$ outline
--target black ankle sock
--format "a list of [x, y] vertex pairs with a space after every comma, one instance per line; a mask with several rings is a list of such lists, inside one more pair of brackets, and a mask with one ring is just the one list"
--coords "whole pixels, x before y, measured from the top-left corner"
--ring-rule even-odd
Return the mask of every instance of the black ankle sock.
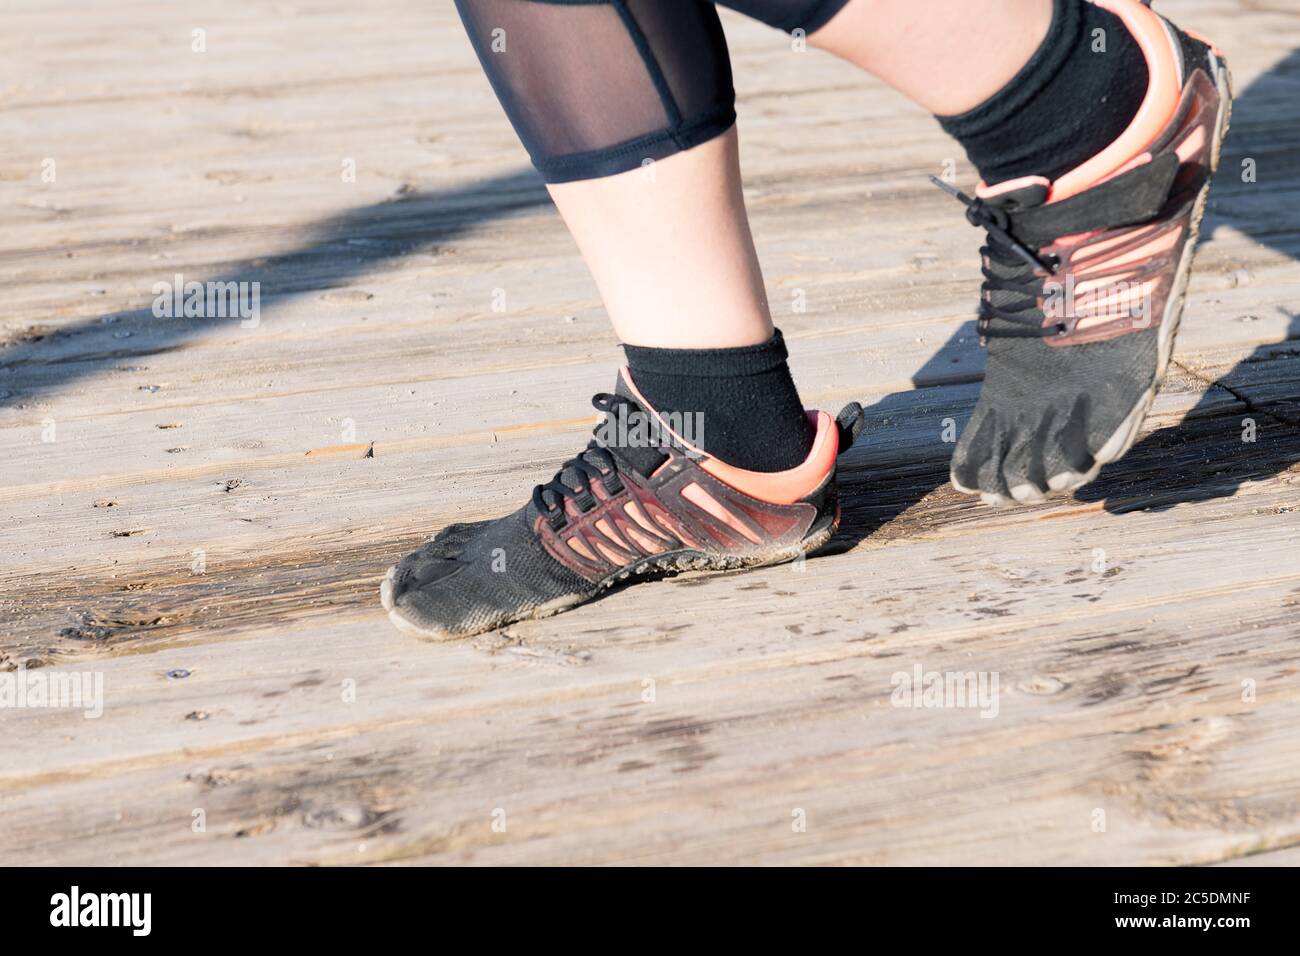
[[[1137, 43], [1119, 17], [1086, 0], [1055, 0], [1053, 18], [1046, 39], [1017, 76], [993, 97], [963, 115], [938, 117], [941, 126], [959, 141], [986, 183], [994, 184], [1022, 176], [1037, 175], [1053, 179], [1076, 167], [1114, 141], [1131, 122], [1149, 86], [1146, 60]], [[1104, 53], [1093, 48], [1104, 39]]]
[[786, 470], [802, 463], [811, 449], [815, 433], [806, 416], [786, 362], [788, 354], [779, 329], [771, 339], [761, 345], [718, 349], [665, 349], [624, 345], [633, 384], [660, 413], [700, 414], [702, 430], [696, 432], [704, 451], [728, 464], [748, 470], [767, 472]]

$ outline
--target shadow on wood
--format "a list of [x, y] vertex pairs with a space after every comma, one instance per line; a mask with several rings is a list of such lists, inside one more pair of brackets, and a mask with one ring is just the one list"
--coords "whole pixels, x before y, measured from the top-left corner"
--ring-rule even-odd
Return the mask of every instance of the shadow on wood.
[[[531, 168], [452, 188], [428, 192], [416, 191], [327, 218], [308, 227], [306, 241], [282, 255], [240, 261], [206, 283], [260, 283], [260, 305], [264, 311], [300, 295], [346, 285], [388, 260], [405, 257], [443, 243], [482, 224], [551, 203], [539, 176]], [[187, 338], [199, 335], [214, 325], [239, 319], [154, 318], [149, 308], [93, 317], [42, 335], [0, 345], [0, 368], [22, 368], [30, 374], [1, 403], [16, 406], [81, 379], [101, 373], [125, 359], [143, 358], [171, 351]], [[148, 320], [151, 339], [146, 346], [129, 349], [88, 346], [85, 351], [47, 361], [42, 355], [44, 342], [81, 337], [98, 340], [106, 325], [124, 319]], [[39, 374], [31, 375], [32, 366], [43, 367]]]

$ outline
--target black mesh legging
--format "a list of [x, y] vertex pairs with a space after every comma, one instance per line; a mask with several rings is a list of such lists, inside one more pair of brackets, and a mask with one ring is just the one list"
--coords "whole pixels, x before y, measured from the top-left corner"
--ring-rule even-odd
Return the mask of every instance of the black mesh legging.
[[[547, 182], [564, 182], [616, 174], [691, 147], [722, 133], [734, 123], [734, 93], [726, 44], [714, 4], [708, 0], [456, 0], [472, 42], [494, 88], [532, 160]], [[725, 5], [785, 31], [800, 29], [810, 34], [830, 20], [848, 0], [720, 0]]]

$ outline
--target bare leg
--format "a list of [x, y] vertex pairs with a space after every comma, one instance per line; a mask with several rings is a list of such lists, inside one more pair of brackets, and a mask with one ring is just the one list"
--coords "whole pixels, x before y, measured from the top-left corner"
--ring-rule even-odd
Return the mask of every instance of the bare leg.
[[[742, 196], [735, 127], [725, 134], [643, 168], [597, 179], [550, 185], [550, 191], [589, 266], [618, 335], [627, 344], [664, 348], [713, 348], [753, 345], [768, 340], [774, 331]], [[939, 0], [920, 5], [913, 0], [853, 0], [810, 39], [812, 43], [869, 71], [934, 113], [959, 113], [981, 103], [1009, 81], [1040, 45], [1052, 17], [1052, 0]]]
[[772, 338], [773, 327], [741, 191], [736, 131], [734, 127], [725, 134], [642, 168], [598, 179], [550, 185], [550, 192], [590, 269], [620, 340], [628, 344], [661, 348], [714, 348], [754, 345]]
[[1052, 0], [891, 0], [853, 0], [809, 39], [812, 44], [867, 70], [933, 114], [944, 115], [958, 114], [981, 104], [1014, 78], [1042, 42], [1052, 19]]
[[[773, 328], [741, 192], [735, 127], [724, 135], [640, 169], [593, 180], [551, 185], [550, 191], [589, 266], [619, 337], [629, 344], [667, 348], [714, 348], [757, 344], [771, 338]], [[815, 44], [875, 74], [934, 113], [959, 113], [987, 99], [1013, 77], [1042, 41], [1051, 18], [1051, 0], [952, 0], [918, 5], [912, 0], [854, 0], [810, 39]]]

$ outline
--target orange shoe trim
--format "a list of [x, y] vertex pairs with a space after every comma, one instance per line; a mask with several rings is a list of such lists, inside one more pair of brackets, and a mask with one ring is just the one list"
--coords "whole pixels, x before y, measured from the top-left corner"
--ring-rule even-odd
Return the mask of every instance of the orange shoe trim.
[[740, 534], [754, 544], [760, 544], [761, 538], [735, 515], [726, 508], [696, 482], [691, 482], [681, 489], [681, 496], [704, 511], [723, 524]]
[[838, 452], [838, 431], [831, 416], [825, 412], [808, 410], [807, 414], [816, 431], [813, 446], [804, 462], [789, 470], [777, 472], [756, 472], [738, 468], [714, 458], [687, 442], [670, 428], [640, 393], [632, 379], [629, 368], [624, 366], [620, 373], [625, 383], [638, 402], [654, 416], [663, 430], [671, 435], [679, 446], [699, 456], [698, 466], [718, 480], [743, 493], [771, 504], [793, 504], [817, 489], [831, 472]]
[[1092, 0], [1098, 5], [1119, 17], [1133, 36], [1146, 58], [1149, 76], [1148, 90], [1130, 126], [1111, 144], [1089, 160], [1058, 178], [1053, 185], [1047, 201], [1056, 202], [1082, 192], [1112, 175], [1139, 154], [1158, 136], [1175, 112], [1181, 95], [1182, 83], [1178, 71], [1178, 60], [1170, 38], [1160, 17], [1137, 0]]
[[626, 536], [630, 538], [647, 554], [656, 554], [662, 552], [666, 546], [657, 539], [638, 531], [636, 527], [630, 524], [622, 528]]
[[588, 560], [594, 562], [598, 561], [597, 557], [580, 537], [576, 536], [570, 536], [565, 540], [569, 547], [577, 553]]
[[1052, 184], [1049, 180], [1041, 176], [1031, 175], [1012, 179], [990, 186], [982, 181], [977, 185], [976, 192], [977, 198], [988, 199], [1023, 188], [1038, 185], [1050, 189]]
[[652, 524], [648, 518], [635, 501], [628, 500], [624, 505], [624, 511], [638, 524], [647, 532], [653, 535], [661, 535], [665, 534], [664, 530]]

